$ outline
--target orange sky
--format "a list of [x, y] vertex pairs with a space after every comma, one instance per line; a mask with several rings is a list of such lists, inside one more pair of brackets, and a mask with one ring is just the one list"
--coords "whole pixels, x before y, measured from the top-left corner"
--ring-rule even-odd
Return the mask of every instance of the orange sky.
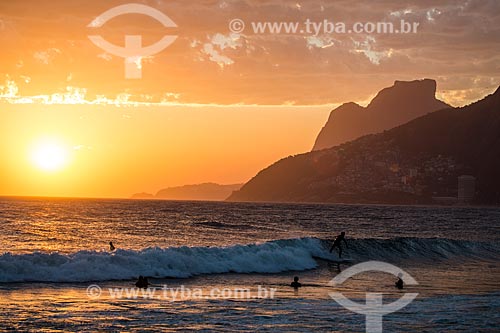
[[[264, 167], [283, 157], [311, 149], [318, 131], [326, 120], [329, 108], [323, 107], [190, 107], [186, 106], [170, 107], [163, 106], [121, 107], [78, 105], [16, 105], [2, 104], [1, 138], [0, 151], [2, 155], [1, 184], [2, 195], [80, 196], [89, 197], [127, 197], [133, 193], [145, 191], [155, 193], [163, 187], [211, 181], [225, 184], [244, 182]], [[32, 160], [31, 155], [37, 144], [47, 140], [56, 141], [69, 152], [68, 163], [59, 171], [42, 171]]]
[[[493, 91], [500, 81], [500, 3], [496, 1], [416, 1], [403, 3], [399, 1], [324, 1], [219, 1], [141, 0], [136, 2], [152, 7], [169, 16], [178, 27], [166, 28], [157, 21], [144, 15], [130, 14], [114, 18], [98, 28], [87, 27], [100, 14], [127, 1], [67, 0], [39, 1], [0, 1], [0, 158], [0, 195], [20, 195], [126, 197], [136, 192], [155, 192], [164, 187], [205, 182], [232, 183], [245, 182], [263, 168], [281, 158], [310, 150], [331, 109], [343, 102], [366, 102], [378, 91], [397, 80], [436, 79], [439, 98], [454, 106], [470, 103]], [[344, 21], [348, 24], [359, 21], [399, 21], [419, 22], [419, 32], [411, 35], [356, 34], [336, 35], [255, 34], [248, 30], [238, 34], [229, 32], [228, 24], [235, 17], [247, 22], [323, 20]], [[88, 39], [91, 34], [98, 34], [113, 44], [123, 45], [125, 35], [142, 35], [143, 45], [152, 45], [165, 35], [177, 35], [175, 42], [160, 53], [140, 59], [142, 79], [124, 78], [124, 59], [100, 49]], [[64, 153], [64, 161], [54, 170], [43, 170], [44, 161], [34, 161], [33, 156], [50, 148], [49, 141]]]

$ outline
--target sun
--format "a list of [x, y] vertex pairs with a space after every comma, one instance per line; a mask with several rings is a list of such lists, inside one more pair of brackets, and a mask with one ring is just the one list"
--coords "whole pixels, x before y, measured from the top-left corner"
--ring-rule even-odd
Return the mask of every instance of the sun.
[[45, 171], [57, 171], [62, 169], [66, 164], [68, 160], [68, 152], [63, 145], [57, 142], [53, 141], [45, 141], [37, 143], [34, 148], [31, 155], [33, 164], [38, 168]]

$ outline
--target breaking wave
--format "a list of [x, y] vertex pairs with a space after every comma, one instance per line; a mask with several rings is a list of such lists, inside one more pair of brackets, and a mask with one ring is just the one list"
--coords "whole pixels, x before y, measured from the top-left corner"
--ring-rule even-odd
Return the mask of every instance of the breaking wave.
[[[50, 253], [11, 254], [7, 253], [0, 255], [0, 282], [80, 282], [133, 279], [140, 275], [159, 278], [167, 277], [184, 278], [197, 275], [234, 272], [239, 273], [276, 273], [285, 271], [314, 269], [319, 264], [317, 258], [333, 259], [336, 255], [328, 253], [329, 241], [316, 238], [298, 238], [271, 241], [262, 243], [221, 247], [193, 247], [149, 248], [138, 251], [119, 249], [113, 253], [94, 251], [80, 251], [72, 254]], [[498, 260], [499, 244], [444, 239], [394, 238], [392, 239], [350, 239], [345, 255], [355, 261], [374, 260], [390, 261], [409, 260], [445, 260], [463, 257], [475, 259], [489, 259]]]

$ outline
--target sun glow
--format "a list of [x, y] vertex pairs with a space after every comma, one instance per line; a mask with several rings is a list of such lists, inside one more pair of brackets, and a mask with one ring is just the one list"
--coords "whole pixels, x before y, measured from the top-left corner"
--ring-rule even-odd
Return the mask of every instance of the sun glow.
[[36, 144], [33, 150], [31, 155], [33, 164], [38, 168], [45, 171], [57, 171], [62, 169], [66, 164], [68, 160], [68, 152], [63, 145], [55, 141], [43, 141]]

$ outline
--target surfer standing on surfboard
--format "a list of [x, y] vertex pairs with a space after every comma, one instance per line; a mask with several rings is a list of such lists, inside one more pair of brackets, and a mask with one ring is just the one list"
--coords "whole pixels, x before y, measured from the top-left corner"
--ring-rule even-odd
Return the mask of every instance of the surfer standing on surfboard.
[[347, 243], [345, 239], [345, 232], [341, 232], [341, 234], [336, 237], [333, 244], [330, 249], [330, 253], [332, 252], [334, 248], [338, 248], [339, 256], [339, 258], [341, 258], [342, 250], [341, 242], [342, 240], [345, 244], [346, 248], [348, 248]]

